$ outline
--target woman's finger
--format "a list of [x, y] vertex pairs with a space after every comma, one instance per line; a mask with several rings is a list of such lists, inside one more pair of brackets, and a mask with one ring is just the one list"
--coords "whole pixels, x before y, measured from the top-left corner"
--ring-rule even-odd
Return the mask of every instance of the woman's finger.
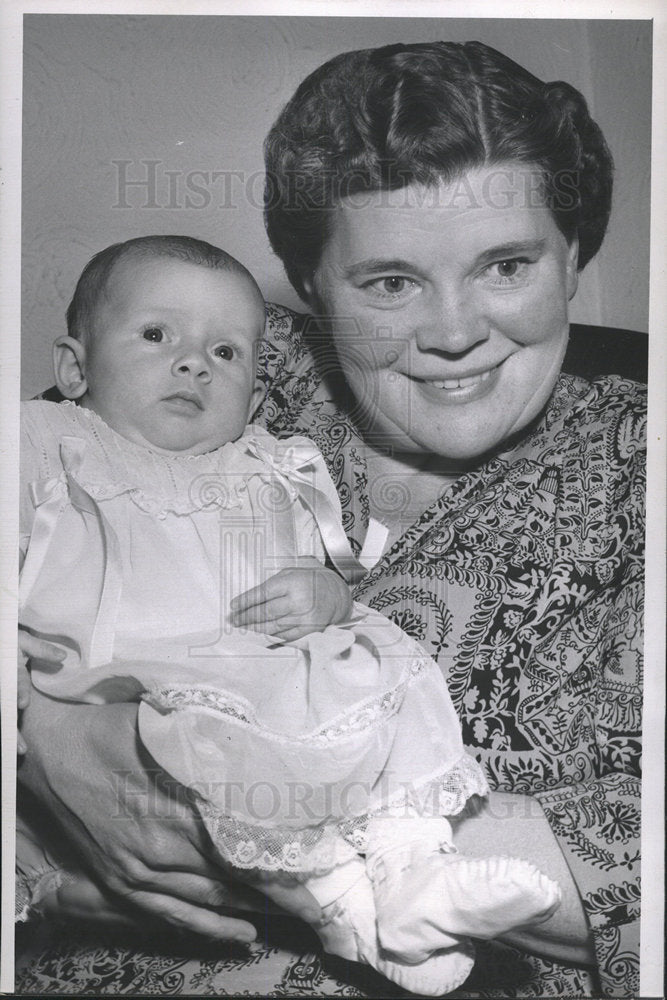
[[298, 883], [290, 884], [285, 884], [269, 878], [261, 887], [269, 899], [291, 915], [298, 917], [310, 924], [317, 924], [322, 918], [322, 910], [315, 898], [304, 885]]
[[18, 634], [18, 645], [19, 653], [28, 659], [35, 658], [52, 662], [62, 662], [66, 654], [63, 648], [43, 639], [37, 637], [28, 632], [23, 629], [19, 629]]
[[24, 663], [19, 662], [18, 666], [17, 689], [17, 706], [20, 711], [26, 708], [30, 701], [31, 682], [29, 673]]
[[205, 909], [173, 897], [135, 889], [125, 897], [128, 902], [139, 907], [142, 911], [168, 923], [177, 928], [218, 940], [226, 940], [250, 943], [256, 939], [256, 931], [253, 925], [245, 921], [219, 914], [212, 910]]
[[226, 876], [224, 871], [218, 870], [216, 879], [183, 872], [156, 872], [152, 874], [152, 884], [158, 893], [179, 898], [196, 905], [217, 908], [222, 907], [245, 910], [257, 913], [265, 913], [267, 909], [277, 911], [278, 907], [269, 904], [261, 883], [245, 884], [243, 880], [243, 872], [236, 870], [234, 876]]
[[119, 908], [83, 873], [79, 873], [73, 881], [62, 885], [54, 892], [46, 896], [39, 904], [39, 911], [43, 916], [51, 918], [64, 918], [80, 920], [89, 920], [109, 926], [137, 926], [137, 919], [132, 917], [127, 911]]
[[176, 897], [190, 903], [208, 907], [229, 906], [234, 904], [233, 899], [234, 895], [231, 879], [225, 879], [225, 873], [218, 868], [216, 878], [207, 877], [198, 873], [178, 871], [154, 871], [142, 881], [142, 890]]

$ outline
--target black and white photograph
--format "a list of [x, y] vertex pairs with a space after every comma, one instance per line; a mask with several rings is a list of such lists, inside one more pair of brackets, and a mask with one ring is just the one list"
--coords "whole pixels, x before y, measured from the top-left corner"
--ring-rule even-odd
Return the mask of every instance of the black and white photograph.
[[662, 996], [663, 924], [664, 555], [664, 198], [651, 191], [664, 140], [655, 53], [664, 28], [650, 4], [593, 5], [575, 18], [546, 5], [466, 7], [444, 4], [159, 4], [12, 4], [2, 18], [6, 81], [3, 108], [2, 515], [3, 993], [17, 995], [326, 997], [627, 998]]

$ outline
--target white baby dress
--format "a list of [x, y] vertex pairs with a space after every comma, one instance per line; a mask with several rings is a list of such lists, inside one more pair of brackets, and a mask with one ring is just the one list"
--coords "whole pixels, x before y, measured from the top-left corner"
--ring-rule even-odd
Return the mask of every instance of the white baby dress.
[[[51, 697], [90, 702], [139, 701], [140, 738], [161, 767], [194, 792], [201, 813], [221, 857], [237, 867], [318, 877], [366, 852], [368, 820], [388, 808], [396, 816], [403, 806], [434, 817], [456, 814], [472, 794], [485, 794], [487, 787], [477, 763], [464, 753], [458, 721], [439, 668], [412, 639], [379, 613], [355, 603], [351, 620], [290, 644], [230, 626], [230, 600], [304, 556], [329, 557], [349, 579], [358, 567], [344, 538], [338, 496], [319, 452], [307, 438], [278, 441], [258, 427], [250, 427], [240, 439], [206, 455], [182, 456], [154, 452], [120, 437], [95, 414], [72, 403], [22, 403], [20, 624], [34, 634], [57, 643], [67, 652], [63, 666], [55, 671], [45, 663], [32, 663], [32, 683]], [[466, 977], [472, 963], [465, 946], [454, 979], [439, 985], [451, 989]]]

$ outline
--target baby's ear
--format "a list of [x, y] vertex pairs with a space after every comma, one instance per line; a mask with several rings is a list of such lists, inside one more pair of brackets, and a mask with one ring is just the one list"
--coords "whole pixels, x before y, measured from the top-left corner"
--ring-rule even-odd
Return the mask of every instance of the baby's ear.
[[248, 415], [248, 422], [251, 422], [260, 404], [264, 398], [266, 390], [265, 385], [260, 380], [256, 380], [252, 391]]
[[80, 341], [69, 336], [63, 336], [56, 340], [53, 347], [53, 360], [56, 385], [62, 396], [70, 400], [78, 399], [86, 393], [88, 388], [85, 373], [86, 352], [84, 344]]

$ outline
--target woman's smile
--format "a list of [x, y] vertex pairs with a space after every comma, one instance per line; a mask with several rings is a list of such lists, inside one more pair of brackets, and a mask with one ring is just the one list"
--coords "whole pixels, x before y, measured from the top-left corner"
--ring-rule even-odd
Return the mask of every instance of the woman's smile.
[[496, 365], [471, 374], [453, 377], [451, 376], [439, 378], [428, 377], [422, 378], [408, 375], [412, 382], [417, 383], [421, 391], [434, 400], [447, 405], [457, 405], [481, 398], [495, 389], [500, 373], [500, 365]]

